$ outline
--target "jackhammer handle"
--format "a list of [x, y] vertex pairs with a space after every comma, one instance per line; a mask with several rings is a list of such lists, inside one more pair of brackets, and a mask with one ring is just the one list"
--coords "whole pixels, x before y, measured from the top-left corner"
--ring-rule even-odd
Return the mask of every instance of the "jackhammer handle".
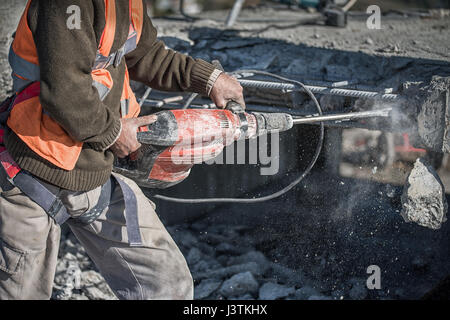
[[241, 113], [245, 111], [245, 110], [242, 106], [242, 105], [234, 101], [229, 101], [226, 105], [225, 109], [228, 110], [232, 111], [234, 113]]

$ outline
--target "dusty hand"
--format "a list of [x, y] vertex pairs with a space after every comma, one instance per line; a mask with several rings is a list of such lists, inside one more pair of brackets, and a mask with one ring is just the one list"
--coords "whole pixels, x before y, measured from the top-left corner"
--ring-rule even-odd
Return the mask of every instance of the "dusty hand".
[[224, 108], [229, 101], [234, 101], [242, 105], [243, 108], [245, 108], [245, 103], [243, 95], [243, 88], [239, 83], [236, 78], [230, 76], [225, 73], [221, 73], [217, 79], [210, 93], [210, 97], [217, 107]]
[[140, 148], [141, 144], [137, 140], [137, 132], [139, 127], [150, 124], [156, 121], [156, 116], [152, 115], [140, 117], [134, 118], [125, 118], [121, 119], [122, 125], [122, 130], [120, 135], [116, 142], [110, 148], [113, 153], [119, 158], [123, 158], [134, 152]]

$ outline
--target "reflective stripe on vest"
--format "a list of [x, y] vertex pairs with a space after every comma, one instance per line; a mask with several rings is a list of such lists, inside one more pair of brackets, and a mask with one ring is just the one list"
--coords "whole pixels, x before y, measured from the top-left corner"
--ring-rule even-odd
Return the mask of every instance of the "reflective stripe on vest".
[[[40, 71], [36, 47], [27, 21], [28, 11], [32, 0], [29, 0], [22, 16], [13, 42], [10, 49], [9, 60], [13, 71], [14, 89], [19, 99], [22, 94], [27, 94], [27, 98], [20, 102], [15, 102], [8, 121], [8, 125], [27, 145], [31, 149], [43, 158], [60, 168], [67, 170], [73, 170], [77, 161], [83, 144], [72, 139], [63, 128], [44, 112], [39, 100], [40, 86], [34, 84], [40, 82]], [[104, 0], [106, 24], [102, 34], [93, 69], [91, 73], [93, 81], [92, 85], [96, 88], [100, 99], [104, 100], [114, 85], [112, 78], [107, 68], [112, 65], [118, 66], [125, 55], [135, 49], [142, 32], [142, 27], [144, 14], [142, 0], [129, 0], [130, 18], [129, 34], [126, 42], [117, 52], [111, 53], [111, 48], [114, 42], [116, 27], [116, 11], [115, 0]], [[126, 67], [120, 106], [121, 117], [138, 116], [140, 109], [129, 83], [128, 71]], [[30, 91], [35, 94], [30, 96]], [[31, 90], [26, 90], [31, 86]]]
[[12, 45], [10, 48], [8, 60], [13, 69], [12, 78], [13, 76], [13, 91], [17, 92], [21, 91], [24, 87], [32, 82], [40, 80], [40, 66], [30, 62], [22, 58], [14, 52]]

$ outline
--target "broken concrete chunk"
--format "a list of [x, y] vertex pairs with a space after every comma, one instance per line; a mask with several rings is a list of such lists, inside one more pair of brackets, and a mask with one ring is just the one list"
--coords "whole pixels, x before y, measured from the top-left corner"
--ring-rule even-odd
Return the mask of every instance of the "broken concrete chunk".
[[226, 297], [241, 296], [248, 293], [252, 294], [256, 294], [258, 291], [259, 285], [257, 281], [251, 272], [240, 273], [235, 275], [223, 283], [219, 291], [222, 295]]
[[269, 282], [267, 283], [266, 283], [262, 286], [261, 287], [259, 291], [259, 299], [262, 300], [275, 300], [287, 297], [295, 293], [295, 288], [285, 286], [270, 282]]
[[423, 158], [419, 158], [415, 163], [414, 167], [407, 179], [403, 194], [401, 198], [402, 202], [402, 209], [401, 214], [406, 222], [414, 222], [422, 226], [433, 229], [439, 229], [443, 223], [447, 220], [446, 216], [448, 208], [448, 205], [446, 200], [444, 187], [439, 177], [433, 168]]
[[308, 298], [308, 300], [333, 300], [333, 298], [328, 296], [322, 295], [313, 295]]
[[294, 285], [305, 284], [307, 281], [304, 274], [302, 270], [298, 269], [299, 270], [294, 270], [284, 266], [277, 263], [270, 263], [274, 278], [283, 283], [294, 286]]
[[246, 47], [264, 43], [267, 40], [260, 38], [253, 38], [247, 39], [233, 38], [235, 39], [223, 40], [219, 40], [212, 45], [211, 48], [215, 50], [229, 49]]
[[320, 296], [320, 292], [317, 290], [313, 288], [308, 286], [304, 286], [296, 291], [295, 293], [296, 299], [301, 300], [306, 300], [313, 296]]
[[192, 248], [191, 248], [186, 258], [187, 261], [189, 265], [193, 265], [200, 261], [202, 258], [202, 254], [200, 250], [198, 248], [194, 247]]
[[263, 253], [259, 251], [249, 251], [249, 252], [239, 256], [235, 257], [231, 257], [227, 260], [229, 265], [243, 264], [249, 262], [254, 262], [258, 264], [264, 272], [270, 267], [269, 262]]
[[184, 52], [188, 52], [191, 48], [194, 43], [192, 40], [188, 39], [184, 39], [180, 38], [180, 36], [175, 37], [171, 36], [163, 36], [158, 39], [164, 42], [164, 43], [167, 47], [177, 51]]
[[444, 77], [434, 76], [429, 84], [420, 82], [412, 83], [405, 83], [402, 90], [402, 95], [409, 98], [406, 106], [412, 115], [414, 111], [418, 113], [417, 120], [417, 126], [421, 144], [428, 149], [438, 152], [450, 153], [450, 110], [449, 105], [450, 77]]
[[220, 279], [225, 278], [231, 275], [244, 272], [249, 272], [256, 276], [261, 276], [265, 271], [264, 266], [260, 266], [255, 262], [247, 262], [249, 263], [240, 264], [222, 268], [197, 274], [197, 279], [213, 278]]
[[100, 290], [99, 288], [93, 286], [91, 287], [85, 287], [84, 286], [83, 291], [89, 299], [94, 300], [108, 300], [112, 298]]
[[222, 281], [218, 281], [213, 279], [205, 279], [197, 286], [195, 287], [194, 292], [194, 298], [197, 299], [202, 299], [206, 298], [219, 288], [222, 283]]

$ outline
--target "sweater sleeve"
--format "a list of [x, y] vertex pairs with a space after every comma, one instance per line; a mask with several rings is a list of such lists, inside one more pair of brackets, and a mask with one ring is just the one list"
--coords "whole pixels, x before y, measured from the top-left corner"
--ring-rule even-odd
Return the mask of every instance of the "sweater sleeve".
[[136, 81], [142, 82], [148, 86], [163, 91], [187, 91], [199, 93], [203, 95], [208, 95], [211, 86], [210, 79], [215, 69], [213, 65], [201, 59], [196, 59], [167, 48], [163, 42], [157, 40], [157, 32], [150, 19], [146, 14], [144, 9], [144, 20], [142, 34], [137, 48], [126, 56], [127, 65], [129, 70], [130, 78]]
[[[94, 17], [94, 7], [92, 1], [78, 0], [41, 1], [37, 1], [36, 22], [32, 30], [39, 58], [41, 83], [40, 101], [44, 110], [57, 122], [62, 126], [71, 137], [78, 141], [89, 143], [95, 149], [104, 150], [114, 142], [119, 134], [121, 129], [120, 118], [101, 102], [96, 88], [92, 84], [91, 68], [95, 60], [97, 48], [96, 36], [93, 29]], [[67, 21], [70, 16], [67, 12], [68, 8], [75, 5], [80, 8], [80, 28], [68, 28]]]

